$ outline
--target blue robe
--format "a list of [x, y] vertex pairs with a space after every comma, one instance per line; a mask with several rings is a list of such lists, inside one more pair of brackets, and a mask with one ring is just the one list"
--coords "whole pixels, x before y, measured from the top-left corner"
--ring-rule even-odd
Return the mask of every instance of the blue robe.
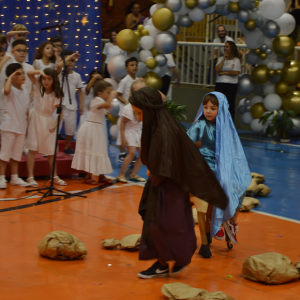
[[[213, 237], [217, 233], [223, 223], [231, 219], [235, 213], [239, 205], [240, 198], [244, 195], [252, 180], [249, 165], [247, 160], [233, 121], [228, 109], [229, 105], [224, 94], [217, 92], [212, 92], [219, 100], [218, 114], [216, 120], [216, 125], [211, 124], [208, 128], [205, 120], [201, 120], [197, 122], [203, 115], [203, 104], [200, 106], [194, 123], [188, 132], [188, 134], [194, 142], [199, 141], [203, 143], [199, 150], [206, 160], [211, 168], [215, 173], [218, 180], [221, 186], [225, 192], [229, 200], [228, 205], [224, 211], [218, 208], [214, 207], [212, 215], [211, 234]], [[215, 165], [213, 169], [213, 152], [215, 155]], [[213, 134], [215, 127], [215, 137]], [[215, 140], [215, 146], [212, 145]]]

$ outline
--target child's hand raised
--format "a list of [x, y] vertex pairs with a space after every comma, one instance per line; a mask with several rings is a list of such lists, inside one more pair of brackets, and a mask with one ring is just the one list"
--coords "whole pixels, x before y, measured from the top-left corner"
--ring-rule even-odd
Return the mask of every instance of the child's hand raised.
[[73, 53], [75, 54], [70, 55], [69, 59], [75, 59], [76, 60], [80, 58], [82, 56], [78, 53]]
[[18, 76], [22, 75], [22, 72], [20, 71], [15, 71], [11, 76], [12, 79], [16, 78]]
[[111, 91], [110, 95], [114, 98], [116, 98], [118, 92], [113, 90], [114, 91]]
[[40, 73], [41, 76], [47, 79], [49, 79], [51, 76], [45, 74], [44, 71], [41, 70]]

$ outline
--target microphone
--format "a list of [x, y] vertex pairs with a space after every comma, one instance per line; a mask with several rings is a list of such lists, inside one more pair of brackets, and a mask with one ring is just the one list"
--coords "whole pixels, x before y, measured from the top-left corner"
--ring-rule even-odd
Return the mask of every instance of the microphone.
[[40, 29], [41, 31], [46, 30], [48, 30], [54, 28], [58, 28], [69, 25], [69, 22], [68, 21], [64, 23], [60, 23], [52, 26], [46, 27]]

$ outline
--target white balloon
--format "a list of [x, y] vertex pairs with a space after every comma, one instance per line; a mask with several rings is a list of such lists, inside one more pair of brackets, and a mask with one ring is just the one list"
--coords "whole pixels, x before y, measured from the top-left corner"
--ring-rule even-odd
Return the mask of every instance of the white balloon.
[[143, 63], [147, 63], [146, 62], [148, 59], [153, 57], [152, 52], [149, 50], [141, 50], [140, 53], [140, 59]]
[[160, 67], [157, 66], [156, 68], [151, 71], [155, 73], [158, 74], [160, 71]]
[[159, 71], [158, 75], [161, 77], [165, 76], [168, 72], [168, 68], [166, 63], [166, 65], [162, 67], [160, 67], [160, 71]]
[[155, 28], [154, 24], [153, 26], [151, 26], [148, 30], [151, 37], [155, 38], [156, 35], [161, 32], [161, 31], [156, 28]]
[[282, 69], [284, 65], [284, 63], [280, 62], [275, 62], [273, 65], [273, 69], [276, 70]]
[[267, 62], [267, 67], [270, 69], [274, 69], [273, 66], [274, 68], [274, 64], [278, 61], [275, 59], [270, 59], [268, 63]]
[[136, 77], [142, 77], [146, 75], [147, 71], [147, 67], [143, 62], [139, 62], [138, 65], [138, 70], [136, 74]]
[[237, 18], [237, 13], [231, 13], [225, 17], [228, 18], [226, 19], [232, 20]]
[[113, 57], [108, 61], [108, 66], [107, 64], [108, 71], [113, 79], [121, 79], [127, 75], [127, 72], [125, 68], [125, 62], [128, 58], [127, 55], [120, 54]]
[[112, 125], [110, 129], [110, 134], [112, 137], [116, 139], [118, 134], [118, 126], [116, 125]]
[[150, 14], [152, 17], [154, 13], [157, 9], [157, 5], [155, 4], [151, 6], [150, 10]]
[[149, 36], [143, 36], [140, 41], [140, 43], [141, 47], [145, 50], [149, 50], [153, 48], [154, 46], [154, 41], [153, 37]]
[[205, 17], [205, 13], [199, 8], [197, 7], [195, 8], [189, 12], [189, 16], [191, 20], [195, 22], [199, 22], [203, 20]]
[[272, 47], [273, 39], [272, 38], [264, 37], [263, 40], [263, 44], [267, 45], [268, 47]]
[[264, 105], [267, 110], [271, 111], [278, 110], [280, 109], [282, 104], [282, 100], [280, 96], [276, 94], [270, 94], [266, 96], [264, 100]]
[[214, 13], [214, 12], [216, 9], [216, 5], [214, 5], [209, 7], [205, 9], [202, 10], [205, 12], [205, 13], [210, 15], [210, 14]]
[[152, 18], [149, 18], [146, 25], [148, 26], [152, 26], [153, 25], [153, 21]]
[[168, 31], [174, 34], [175, 35], [177, 35], [177, 26], [174, 24]]
[[251, 114], [251, 112], [247, 112], [243, 114], [241, 120], [244, 125], [250, 125], [253, 119], [254, 119]]
[[250, 126], [253, 131], [258, 133], [259, 132], [263, 130], [264, 129], [264, 125], [263, 127], [262, 122], [260, 122], [260, 119], [255, 119], [251, 122]]
[[190, 9], [186, 7], [185, 2], [185, 0], [182, 4], [182, 7], [181, 8], [177, 13], [179, 16], [184, 15], [189, 13]]
[[250, 101], [251, 108], [254, 104], [259, 103], [263, 103], [263, 97], [259, 96], [254, 96]]
[[128, 58], [135, 57], [138, 61], [139, 59], [139, 52], [138, 51], [134, 51], [132, 52], [131, 52], [127, 54]]
[[265, 95], [274, 94], [275, 92], [275, 84], [273, 84], [269, 82], [265, 84], [264, 84], [263, 88], [263, 92]]
[[291, 14], [285, 13], [280, 17], [274, 21], [279, 25], [280, 29], [279, 35], [288, 35], [292, 33], [295, 28], [296, 24], [296, 20], [295, 19]]
[[263, 43], [263, 33], [260, 29], [256, 29], [250, 32], [245, 33], [245, 42], [250, 49], [255, 49], [260, 48], [260, 47]]
[[265, 0], [260, 3], [259, 8], [260, 13], [266, 18], [272, 20], [278, 19], [279, 18], [284, 14], [286, 5], [284, 1], [282, 0]]
[[178, 23], [177, 22], [179, 19], [179, 15], [176, 11], [176, 13], [173, 13], [174, 17], [174, 23]]

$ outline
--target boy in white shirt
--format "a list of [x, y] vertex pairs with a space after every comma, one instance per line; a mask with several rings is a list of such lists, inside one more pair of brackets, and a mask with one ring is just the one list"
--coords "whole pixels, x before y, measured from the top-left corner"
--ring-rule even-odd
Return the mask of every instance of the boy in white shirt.
[[[118, 137], [121, 133], [120, 132], [120, 124], [124, 107], [128, 104], [128, 100], [130, 95], [130, 89], [134, 81], [138, 80], [138, 77], [136, 77], [136, 73], [138, 72], [138, 60], [134, 57], [127, 59], [125, 63], [125, 64], [128, 75], [123, 78], [119, 84], [118, 91], [117, 98], [120, 102], [120, 107], [118, 123], [117, 122], [118, 128]], [[121, 145], [120, 148], [119, 162], [123, 162], [124, 158], [126, 157], [125, 148]]]
[[8, 78], [3, 89], [4, 95], [4, 110], [3, 121], [0, 128], [1, 130], [1, 143], [2, 145], [0, 153], [0, 188], [5, 189], [7, 186], [5, 178], [5, 174], [7, 163], [10, 160], [11, 176], [10, 185], [26, 187], [30, 185], [18, 177], [18, 169], [19, 161], [21, 160], [27, 127], [28, 111], [30, 103], [30, 99], [28, 93], [21, 87], [25, 82], [25, 73], [20, 63], [13, 63], [8, 66], [6, 70], [6, 74]]
[[[76, 90], [77, 90], [79, 101], [80, 102], [79, 113], [82, 114], [83, 112], [83, 94], [81, 89], [83, 88], [82, 79], [80, 74], [72, 70], [75, 65], [76, 61], [80, 56], [79, 54], [74, 52], [70, 50], [65, 50], [64, 52], [67, 68], [68, 66], [68, 80], [69, 84], [70, 96], [69, 94], [67, 84], [65, 80], [63, 90], [64, 95], [64, 99], [62, 105], [63, 119], [65, 126], [66, 140], [64, 154], [73, 156], [75, 152], [74, 150], [70, 148], [73, 136], [75, 135], [77, 123], [77, 112], [78, 108], [76, 96]], [[57, 66], [57, 71], [59, 74], [59, 78], [62, 82], [62, 75], [61, 71], [63, 67], [63, 60]], [[69, 99], [71, 98], [72, 103], [70, 105]]]

